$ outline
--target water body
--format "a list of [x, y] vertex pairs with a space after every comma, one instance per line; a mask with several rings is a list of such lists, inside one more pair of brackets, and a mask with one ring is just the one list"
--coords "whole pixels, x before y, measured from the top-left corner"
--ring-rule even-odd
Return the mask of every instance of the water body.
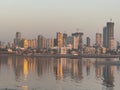
[[109, 63], [107, 62], [113, 62], [119, 61], [119, 59], [99, 58], [83, 58], [79, 59], [61, 58], [36, 58], [16, 57], [0, 57], [0, 90], [119, 90], [120, 88], [120, 66], [119, 64], [115, 64]]

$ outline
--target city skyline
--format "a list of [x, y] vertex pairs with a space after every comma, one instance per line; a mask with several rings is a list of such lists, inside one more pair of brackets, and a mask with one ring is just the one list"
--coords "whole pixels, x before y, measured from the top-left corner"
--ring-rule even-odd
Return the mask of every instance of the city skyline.
[[[54, 39], [58, 38], [58, 33], [59, 33], [63, 36], [60, 38], [64, 37], [64, 33], [66, 35], [66, 39], [68, 37], [73, 37], [73, 34], [79, 34], [77, 33], [85, 34], [85, 35], [83, 35], [82, 38], [84, 44], [88, 44], [86, 43], [87, 39], [85, 39], [89, 37], [86, 37], [86, 35], [85, 37], [86, 33], [81, 32], [79, 29], [78, 27], [75, 32], [72, 32], [69, 34], [65, 32], [55, 32], [55, 35], [50, 36], [52, 37], [46, 36], [45, 36], [42, 34], [38, 34], [34, 37], [29, 38], [25, 37], [24, 36], [23, 34], [25, 33], [22, 33], [19, 31], [14, 33], [14, 38], [13, 37], [10, 41], [6, 42], [8, 41], [0, 41], [5, 44], [12, 43], [13, 43], [18, 46], [20, 45], [21, 46], [20, 42], [22, 41], [20, 40], [35, 40], [36, 39], [37, 40], [39, 35], [40, 36], [41, 36], [45, 38], [46, 39]], [[98, 32], [95, 32], [95, 35], [92, 39], [91, 38], [90, 36], [89, 38], [91, 39], [90, 41], [91, 43], [91, 45], [96, 45], [100, 46], [96, 43], [101, 43], [101, 45], [100, 45], [101, 47], [104, 42], [105, 37], [104, 36], [104, 29], [106, 28], [107, 30], [106, 26], [104, 27], [103, 28], [103, 32], [102, 33]], [[110, 22], [106, 22], [106, 24], [111, 23], [115, 23], [111, 21]], [[120, 42], [114, 38], [115, 41], [114, 40], [115, 44], [117, 41]], [[114, 32], [114, 27], [113, 26], [113, 31]], [[91, 42], [93, 39], [95, 41]], [[115, 33], [113, 33], [113, 38], [114, 36], [114, 34]], [[65, 43], [63, 40], [62, 43]], [[100, 36], [98, 35], [96, 34], [100, 34]], [[98, 37], [98, 41], [97, 39]], [[16, 36], [15, 34], [16, 33]]]
[[98, 33], [102, 33], [103, 27], [105, 26], [106, 22], [110, 21], [110, 18], [112, 18], [114, 23], [115, 23], [115, 30], [114, 28], [115, 34], [115, 38], [120, 41], [119, 37], [119, 33], [118, 33], [120, 28], [119, 23], [120, 25], [120, 13], [118, 10], [120, 2], [120, 1], [116, 0], [105, 0], [107, 1], [101, 0], [93, 0], [89, 1], [85, 0], [50, 0], [52, 1], [44, 0], [24, 0], [19, 1], [11, 0], [3, 0], [5, 1], [0, 1], [0, 8], [1, 12], [0, 19], [1, 19], [0, 24], [1, 24], [0, 31], [1, 35], [0, 36], [0, 41], [5, 41], [7, 42], [12, 40], [15, 36], [15, 32], [20, 32], [22, 33], [22, 37], [27, 38], [37, 38], [37, 35], [41, 34], [46, 37], [55, 37], [57, 31], [58, 32], [65, 32], [69, 34], [77, 31], [77, 28], [79, 28], [79, 31], [85, 33], [85, 34], [84, 38], [89, 36], [91, 38], [91, 42], [95, 42], [95, 34]]

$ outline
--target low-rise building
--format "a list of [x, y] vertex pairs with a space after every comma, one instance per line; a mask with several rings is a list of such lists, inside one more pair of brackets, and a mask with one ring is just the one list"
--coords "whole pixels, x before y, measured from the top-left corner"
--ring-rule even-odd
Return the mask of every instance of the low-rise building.
[[102, 54], [106, 54], [107, 49], [104, 47], [102, 47]]
[[86, 47], [83, 49], [83, 53], [86, 54], [95, 54], [96, 50], [94, 47]]
[[67, 52], [67, 51], [66, 47], [63, 47], [59, 48], [59, 53], [62, 54], [66, 54]]

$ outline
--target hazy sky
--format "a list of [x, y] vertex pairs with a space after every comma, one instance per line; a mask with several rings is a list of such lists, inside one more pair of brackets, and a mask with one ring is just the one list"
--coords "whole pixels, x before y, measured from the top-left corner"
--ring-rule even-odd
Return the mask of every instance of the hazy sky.
[[92, 41], [94, 41], [96, 31], [97, 32], [102, 32], [103, 26], [105, 26], [107, 21], [111, 21], [110, 20], [111, 17], [115, 24], [115, 39], [116, 37], [119, 41], [120, 31], [119, 32], [120, 28], [120, 0], [0, 0], [0, 40], [3, 41], [12, 41], [15, 36], [15, 33], [18, 31], [22, 33], [22, 37], [27, 38], [36, 38], [38, 34], [42, 34], [46, 37], [54, 37], [56, 36], [56, 32], [65, 32], [69, 34], [76, 31], [76, 30], [78, 27], [81, 32], [84, 32], [85, 36], [83, 37], [90, 36], [92, 40], [93, 39]]

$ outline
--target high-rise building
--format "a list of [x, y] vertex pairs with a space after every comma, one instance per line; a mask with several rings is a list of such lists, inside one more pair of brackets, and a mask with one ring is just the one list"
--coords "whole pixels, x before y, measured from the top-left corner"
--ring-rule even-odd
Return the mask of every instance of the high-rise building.
[[67, 34], [65, 33], [63, 33], [63, 46], [66, 46]]
[[84, 51], [82, 50], [83, 48], [83, 33], [81, 32], [76, 32], [78, 33], [74, 33], [72, 34], [73, 38], [73, 49], [78, 49], [79, 53], [80, 52]]
[[58, 46], [57, 39], [55, 37], [54, 41], [54, 45], [55, 47]]
[[46, 46], [47, 50], [53, 47], [54, 47], [54, 39], [47, 39], [46, 42]]
[[108, 32], [107, 27], [104, 27], [103, 30], [103, 47], [107, 47], [108, 46], [107, 39], [108, 34], [107, 36]]
[[37, 39], [31, 39], [33, 40], [28, 40], [28, 44], [29, 48], [33, 48], [31, 49], [37, 48]]
[[41, 50], [46, 49], [46, 38], [43, 36], [42, 35], [38, 35], [38, 50]]
[[16, 32], [16, 36], [14, 40], [14, 44], [16, 48], [17, 45], [17, 47], [21, 47], [21, 42], [22, 38], [21, 37], [21, 33], [20, 32]]
[[86, 40], [86, 44], [89, 48], [90, 44], [90, 37], [87, 37]]
[[107, 23], [108, 35], [108, 47], [111, 51], [112, 50], [114, 49], [114, 23], [113, 22], [109, 22]]
[[102, 46], [102, 34], [100, 33], [96, 33], [96, 45], [100, 47]]
[[63, 34], [59, 32], [57, 32], [57, 44], [59, 48], [63, 47]]
[[114, 34], [114, 23], [112, 22], [107, 22], [107, 26], [103, 28], [103, 46], [110, 50], [111, 50], [115, 49], [115, 45]]
[[73, 47], [72, 48], [76, 50], [78, 50], [79, 41], [79, 37], [73, 36], [73, 46], [72, 44]]
[[68, 44], [66, 45], [71, 44], [72, 46], [73, 42], [73, 37], [72, 36], [68, 36], [66, 40], [66, 44]]
[[27, 49], [28, 47], [28, 40], [26, 39], [22, 39], [21, 42], [23, 48]]
[[21, 32], [16, 32], [16, 37], [17, 39], [21, 39]]

